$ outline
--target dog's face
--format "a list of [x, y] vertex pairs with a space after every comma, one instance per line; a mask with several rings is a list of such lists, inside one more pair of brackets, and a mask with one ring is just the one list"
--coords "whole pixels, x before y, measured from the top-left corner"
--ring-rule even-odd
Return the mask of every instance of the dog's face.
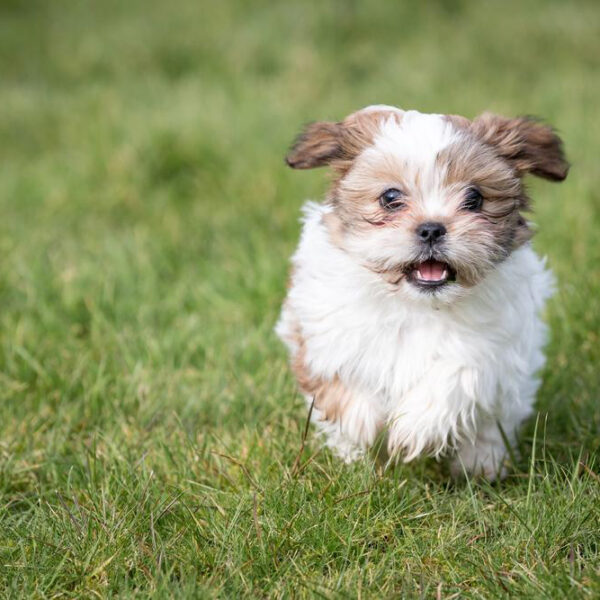
[[564, 180], [569, 167], [563, 155], [561, 141], [549, 127], [529, 119], [510, 119], [486, 114], [472, 121], [453, 115], [429, 115], [383, 106], [373, 106], [354, 113], [340, 123], [322, 122], [309, 125], [299, 137], [286, 159], [292, 168], [308, 168], [329, 165], [334, 169], [335, 178], [328, 200], [333, 209], [327, 223], [334, 242], [367, 268], [378, 273], [397, 290], [418, 298], [428, 295], [447, 301], [457, 298], [480, 281], [515, 249], [530, 238], [531, 232], [521, 212], [528, 209], [528, 200], [522, 184], [522, 176], [527, 172], [555, 181]]

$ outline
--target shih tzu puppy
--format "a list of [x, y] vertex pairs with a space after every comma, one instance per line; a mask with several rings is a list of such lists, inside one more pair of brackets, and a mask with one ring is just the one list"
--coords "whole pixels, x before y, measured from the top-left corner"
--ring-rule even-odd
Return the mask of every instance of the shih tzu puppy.
[[518, 426], [532, 413], [546, 332], [539, 314], [554, 285], [552, 275], [530, 245], [531, 227], [522, 213], [530, 208], [522, 178], [528, 173], [553, 181], [563, 181], [569, 171], [560, 140], [550, 127], [529, 118], [510, 119], [487, 113], [473, 120], [454, 115], [426, 114], [380, 105], [358, 110], [340, 122], [318, 122], [306, 126], [285, 160], [295, 170], [329, 165], [334, 180], [324, 202], [305, 204], [302, 236], [294, 257], [289, 289], [276, 330], [289, 349], [292, 367], [299, 387], [312, 407], [312, 418], [325, 435], [327, 445], [346, 461], [355, 460], [380, 441], [390, 460], [452, 454], [451, 471], [494, 478], [505, 476], [506, 443], [513, 445]]

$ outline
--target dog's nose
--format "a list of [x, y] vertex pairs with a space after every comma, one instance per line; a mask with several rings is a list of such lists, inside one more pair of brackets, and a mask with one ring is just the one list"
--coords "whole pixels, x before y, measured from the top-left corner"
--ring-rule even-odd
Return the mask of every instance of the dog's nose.
[[436, 242], [443, 236], [446, 234], [446, 229], [444, 225], [440, 223], [432, 222], [427, 222], [418, 226], [416, 230], [417, 235], [422, 242], [432, 244]]

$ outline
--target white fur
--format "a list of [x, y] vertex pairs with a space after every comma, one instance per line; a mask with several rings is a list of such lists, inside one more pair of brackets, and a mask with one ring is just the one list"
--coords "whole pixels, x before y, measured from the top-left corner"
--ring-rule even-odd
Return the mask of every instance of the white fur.
[[391, 117], [383, 123], [380, 134], [375, 140], [374, 146], [364, 153], [372, 152], [374, 158], [387, 153], [402, 163], [403, 171], [415, 172], [418, 168], [421, 178], [420, 188], [429, 191], [421, 197], [425, 213], [432, 220], [439, 220], [450, 214], [448, 203], [444, 200], [442, 181], [446, 171], [436, 165], [436, 155], [461, 136], [442, 115], [432, 114], [423, 114], [413, 110], [404, 112], [401, 123]]
[[[293, 259], [294, 276], [276, 331], [286, 343], [292, 356], [298, 351], [293, 337], [300, 330], [305, 342], [305, 360], [312, 375], [327, 380], [337, 377], [355, 393], [351, 405], [338, 423], [322, 422], [318, 409], [312, 414], [331, 446], [344, 460], [354, 460], [375, 443], [378, 434], [385, 437], [390, 456], [408, 461], [422, 455], [454, 454], [453, 472], [482, 473], [489, 478], [504, 474], [502, 463], [507, 451], [498, 423], [512, 444], [519, 425], [530, 415], [539, 383], [536, 374], [544, 363], [545, 326], [538, 315], [553, 287], [553, 277], [529, 245], [522, 246], [487, 274], [483, 280], [467, 291], [423, 294], [404, 281], [395, 291], [377, 274], [363, 266], [357, 257], [394, 243], [390, 236], [399, 235], [399, 231], [383, 231], [377, 245], [358, 236], [350, 252], [333, 244], [323, 218], [332, 208], [327, 205], [306, 203], [302, 238]], [[381, 137], [356, 160], [369, 160], [369, 152], [382, 152], [388, 145], [406, 168], [417, 165], [430, 192], [438, 189], [433, 157], [457, 135], [440, 116], [404, 113], [402, 131], [391, 118], [383, 124]], [[444, 208], [434, 193], [427, 194], [432, 213]]]

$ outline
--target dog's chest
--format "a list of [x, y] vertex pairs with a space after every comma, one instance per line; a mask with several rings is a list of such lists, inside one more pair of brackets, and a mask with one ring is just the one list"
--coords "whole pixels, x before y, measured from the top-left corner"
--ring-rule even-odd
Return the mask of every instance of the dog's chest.
[[434, 311], [428, 315], [399, 310], [397, 314], [387, 312], [379, 306], [367, 305], [342, 305], [327, 318], [321, 320], [315, 328], [310, 347], [312, 364], [329, 375], [338, 374], [347, 381], [368, 387], [370, 391], [379, 392], [396, 397], [405, 393], [426, 377], [435, 377], [443, 386], [443, 378], [454, 377], [458, 370], [475, 367], [483, 355], [497, 353], [497, 348], [492, 348], [490, 341], [476, 331], [471, 331], [455, 321], [446, 313]]

